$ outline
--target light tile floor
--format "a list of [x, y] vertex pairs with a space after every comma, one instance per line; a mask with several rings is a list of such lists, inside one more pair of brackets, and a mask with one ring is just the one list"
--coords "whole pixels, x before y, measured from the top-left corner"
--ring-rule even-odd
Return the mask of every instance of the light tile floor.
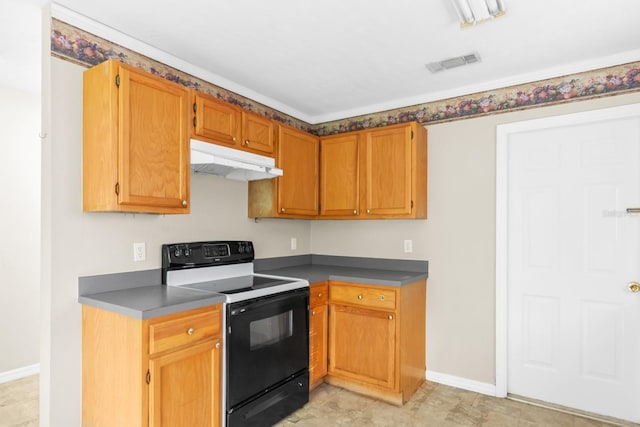
[[0, 384], [0, 427], [35, 427], [39, 426], [39, 376], [36, 375], [5, 383]]
[[[506, 399], [500, 399], [434, 383], [426, 382], [403, 407], [397, 407], [332, 386], [324, 384], [312, 391], [307, 405], [279, 423], [276, 427], [322, 427], [337, 426], [436, 427], [482, 426], [487, 427], [607, 427], [617, 425], [640, 427], [640, 425], [628, 423], [610, 424]], [[39, 423], [38, 389], [39, 379], [37, 375], [0, 385], [0, 427], [37, 427]], [[175, 427], [192, 427], [188, 426], [170, 426]]]
[[[460, 426], [511, 427], [602, 427], [615, 425], [568, 414], [516, 401], [492, 397], [435, 383], [425, 382], [403, 407], [398, 407], [365, 397], [336, 387], [323, 384], [311, 392], [310, 403], [278, 424], [277, 427], [311, 427], [344, 426], [453, 427]], [[636, 424], [623, 423], [617, 425], [636, 426]]]

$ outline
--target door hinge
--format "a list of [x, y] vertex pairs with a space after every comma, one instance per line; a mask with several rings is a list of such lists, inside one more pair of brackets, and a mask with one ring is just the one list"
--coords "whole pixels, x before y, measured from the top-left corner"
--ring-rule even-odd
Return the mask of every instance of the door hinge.
[[414, 203], [412, 199], [411, 201], [411, 209], [413, 209], [414, 205]]
[[150, 384], [151, 378], [149, 369], [146, 374], [146, 383], [149, 384]]
[[193, 106], [193, 112], [196, 113], [197, 111], [197, 105], [194, 101]]
[[116, 195], [119, 195], [120, 187], [119, 188], [119, 183], [116, 183], [115, 187], [115, 191]]
[[118, 73], [115, 78], [115, 83], [118, 88], [120, 85], [120, 76]]
[[197, 119], [195, 116], [193, 119], [193, 127], [196, 128], [197, 126]]
[[411, 130], [411, 137], [412, 141], [414, 137], [414, 133], [412, 129]]

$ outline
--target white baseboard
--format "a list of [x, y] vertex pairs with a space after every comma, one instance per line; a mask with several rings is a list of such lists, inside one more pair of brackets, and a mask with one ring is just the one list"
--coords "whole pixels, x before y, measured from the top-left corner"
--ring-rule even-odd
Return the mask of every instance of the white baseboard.
[[34, 375], [39, 374], [40, 370], [40, 363], [35, 364], [12, 370], [3, 372], [0, 372], [0, 384], [15, 380]]
[[460, 377], [427, 370], [426, 375], [426, 380], [446, 385], [491, 396], [496, 396], [496, 385], [492, 384], [484, 383]]

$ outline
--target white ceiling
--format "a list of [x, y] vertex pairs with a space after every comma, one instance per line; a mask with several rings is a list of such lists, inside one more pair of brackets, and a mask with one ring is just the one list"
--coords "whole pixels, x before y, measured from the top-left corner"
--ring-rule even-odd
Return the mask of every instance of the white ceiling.
[[0, 0], [0, 86], [9, 87], [33, 93], [39, 93], [41, 82], [41, 27], [42, 15], [40, 9], [45, 0]]
[[[640, 0], [506, 0], [507, 14], [501, 18], [462, 30], [456, 20], [455, 10], [448, 0], [324, 0], [316, 2], [291, 0], [55, 0], [61, 9], [77, 13], [156, 48], [193, 66], [191, 72], [210, 81], [311, 123], [321, 122], [415, 104], [622, 63], [640, 60]], [[476, 52], [483, 58], [480, 63], [432, 74], [425, 67], [425, 63]], [[26, 4], [37, 5], [42, 0], [27, 0]], [[0, 0], [15, 5], [24, 1]]]

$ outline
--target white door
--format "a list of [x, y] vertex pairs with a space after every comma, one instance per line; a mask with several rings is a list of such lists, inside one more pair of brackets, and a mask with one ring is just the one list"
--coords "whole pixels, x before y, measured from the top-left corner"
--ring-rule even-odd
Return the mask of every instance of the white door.
[[635, 422], [640, 421], [640, 293], [630, 293], [629, 282], [640, 281], [640, 214], [627, 213], [626, 208], [640, 208], [640, 115], [599, 119], [602, 115], [591, 113], [571, 116], [562, 126], [555, 120], [553, 126], [512, 133], [508, 137], [507, 244], [507, 349], [507, 389], [510, 393]]

